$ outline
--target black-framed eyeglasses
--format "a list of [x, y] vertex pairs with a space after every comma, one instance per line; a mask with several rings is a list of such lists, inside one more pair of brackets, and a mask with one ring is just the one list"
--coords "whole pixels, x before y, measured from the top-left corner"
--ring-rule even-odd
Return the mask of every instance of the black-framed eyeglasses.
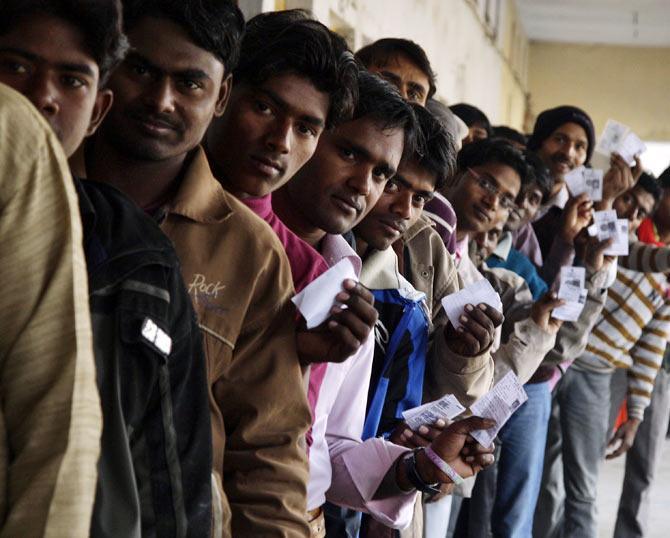
[[487, 177], [478, 173], [471, 168], [467, 168], [467, 170], [477, 182], [480, 187], [485, 191], [490, 194], [497, 197], [502, 208], [510, 212], [518, 208], [514, 198], [508, 194], [501, 195], [499, 187]]

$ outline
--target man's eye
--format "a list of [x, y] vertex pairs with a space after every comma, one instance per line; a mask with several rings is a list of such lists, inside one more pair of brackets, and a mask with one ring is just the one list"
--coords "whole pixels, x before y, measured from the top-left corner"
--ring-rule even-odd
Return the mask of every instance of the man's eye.
[[271, 110], [268, 104], [262, 101], [257, 101], [256, 104], [256, 109], [260, 112], [264, 114], [269, 114]]
[[11, 73], [18, 74], [26, 74], [28, 71], [28, 67], [21, 63], [11, 60], [7, 60], [2, 62], [2, 66], [3, 70]]
[[375, 168], [373, 171], [373, 175], [380, 181], [384, 181], [388, 178], [387, 171], [381, 168]]
[[394, 193], [398, 192], [399, 188], [398, 184], [393, 181], [388, 181], [384, 188], [384, 192], [389, 193]]
[[302, 134], [308, 136], [316, 136], [316, 131], [311, 127], [306, 124], [302, 123], [299, 123], [297, 127], [298, 131]]
[[149, 72], [145, 65], [139, 64], [132, 64], [131, 67], [131, 71], [136, 74], [140, 76], [144, 76], [148, 74]]
[[426, 204], [427, 200], [426, 196], [417, 194], [413, 196], [413, 201], [414, 205], [418, 207], [422, 207]]
[[71, 76], [66, 75], [61, 78], [65, 86], [72, 88], [79, 88], [83, 87], [87, 85], [85, 81], [79, 77]]
[[345, 148], [340, 148], [340, 154], [344, 160], [349, 161], [354, 161], [355, 159], [355, 154], [352, 150]]
[[190, 79], [185, 79], [181, 81], [181, 85], [185, 88], [191, 91], [201, 89], [202, 85], [198, 82]]

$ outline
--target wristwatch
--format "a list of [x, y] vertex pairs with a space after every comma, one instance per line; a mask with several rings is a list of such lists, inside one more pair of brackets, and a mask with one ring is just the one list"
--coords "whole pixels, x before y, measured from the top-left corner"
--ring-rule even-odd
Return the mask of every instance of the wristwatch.
[[417, 448], [403, 457], [402, 461], [405, 467], [407, 477], [413, 486], [419, 491], [430, 495], [434, 495], [440, 493], [440, 483], [438, 482], [431, 484], [426, 483], [421, 477], [417, 469], [416, 454], [424, 448]]

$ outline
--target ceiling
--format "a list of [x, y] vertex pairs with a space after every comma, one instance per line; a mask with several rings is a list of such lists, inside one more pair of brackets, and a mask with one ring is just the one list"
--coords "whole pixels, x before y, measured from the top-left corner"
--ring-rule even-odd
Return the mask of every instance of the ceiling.
[[670, 47], [670, 0], [516, 0], [522, 22], [527, 35], [532, 40], [577, 43], [590, 43]]

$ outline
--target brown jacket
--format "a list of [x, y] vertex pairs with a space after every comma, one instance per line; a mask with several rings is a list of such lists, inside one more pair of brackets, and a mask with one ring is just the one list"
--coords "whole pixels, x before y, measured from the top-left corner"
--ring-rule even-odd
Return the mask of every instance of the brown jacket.
[[181, 262], [186, 285], [195, 307], [203, 333], [208, 366], [212, 420], [214, 469], [223, 479], [223, 487], [230, 506], [230, 514], [224, 514], [223, 536], [294, 537], [310, 536], [305, 518], [308, 470], [303, 437], [310, 423], [310, 415], [295, 347], [294, 310], [290, 299], [294, 293], [289, 264], [281, 244], [269, 226], [223, 189], [211, 172], [203, 150], [199, 147], [193, 155], [177, 193], [171, 202], [162, 229], [173, 241]]
[[466, 357], [455, 353], [448, 348], [442, 331], [449, 321], [441, 304], [441, 299], [447, 295], [458, 291], [461, 287], [455, 265], [440, 236], [433, 228], [432, 221], [422, 216], [419, 221], [406, 232], [404, 238], [404, 245], [409, 262], [404, 268], [404, 275], [416, 289], [426, 294], [426, 302], [431, 311], [433, 325], [431, 345], [427, 359], [424, 401], [431, 401], [449, 393], [454, 394], [464, 406], [468, 406], [491, 389], [494, 371], [494, 366], [489, 347], [474, 357]]

